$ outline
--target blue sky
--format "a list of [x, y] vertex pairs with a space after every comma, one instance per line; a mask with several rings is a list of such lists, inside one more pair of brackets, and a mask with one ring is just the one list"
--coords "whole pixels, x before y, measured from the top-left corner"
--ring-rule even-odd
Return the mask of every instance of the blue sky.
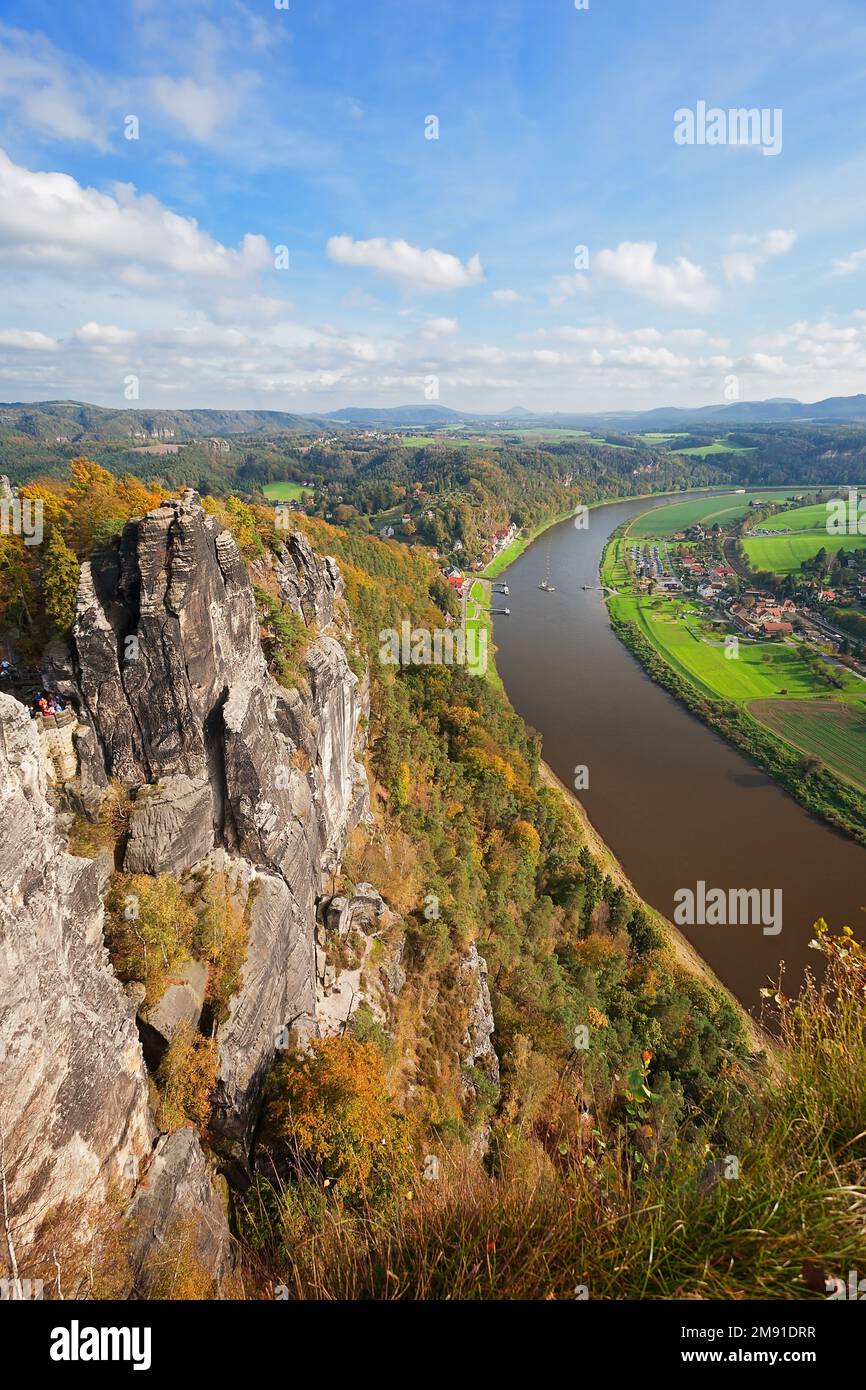
[[[431, 399], [462, 409], [615, 409], [792, 395], [806, 400], [859, 391], [866, 381], [866, 10], [847, 0], [728, 0], [721, 6], [674, 0], [526, 0], [291, 0], [286, 10], [264, 0], [9, 3], [0, 25], [0, 400], [75, 397], [108, 405], [253, 407], [305, 411]], [[774, 155], [723, 127], [724, 143], [677, 144], [675, 112], [696, 110], [765, 109], [782, 138]], [[575, 247], [588, 248], [575, 271]]]

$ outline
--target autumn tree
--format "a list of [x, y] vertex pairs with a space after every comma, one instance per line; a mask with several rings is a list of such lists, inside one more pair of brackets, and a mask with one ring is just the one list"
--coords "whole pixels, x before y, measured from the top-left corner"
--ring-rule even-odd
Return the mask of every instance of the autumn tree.
[[46, 613], [59, 630], [66, 631], [71, 627], [74, 614], [79, 578], [79, 563], [75, 554], [65, 541], [59, 529], [55, 527], [47, 543], [42, 574], [42, 586], [43, 600]]
[[270, 1120], [274, 1134], [319, 1181], [350, 1198], [387, 1196], [411, 1181], [412, 1149], [407, 1119], [392, 1108], [387, 1092], [384, 1057], [376, 1044], [345, 1036], [312, 1040], [310, 1052], [290, 1058], [276, 1070]]

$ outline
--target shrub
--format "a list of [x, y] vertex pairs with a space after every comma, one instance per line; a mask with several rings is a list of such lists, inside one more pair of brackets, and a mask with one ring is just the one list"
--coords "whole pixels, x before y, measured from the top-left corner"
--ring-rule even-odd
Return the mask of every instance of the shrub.
[[197, 917], [183, 894], [178, 880], [168, 873], [155, 877], [140, 875], [116, 875], [107, 897], [106, 940], [115, 970], [122, 982], [142, 981], [146, 989], [146, 1005], [157, 1003], [165, 988], [172, 970], [189, 954]]
[[393, 1109], [386, 1088], [384, 1059], [380, 1048], [372, 1041], [361, 1042], [349, 1035], [313, 1040], [309, 1053], [290, 1058], [276, 1069], [269, 1119], [271, 1132], [305, 1170], [349, 1200], [364, 1196], [372, 1200], [386, 1198], [410, 1183], [413, 1166], [411, 1138], [407, 1119]]
[[170, 1042], [157, 1071], [156, 1078], [161, 1097], [158, 1118], [162, 1130], [172, 1131], [189, 1123], [202, 1130], [206, 1125], [209, 1115], [209, 1098], [216, 1081], [218, 1070], [218, 1059], [215, 1041], [199, 1035], [188, 1021], [184, 1020]]

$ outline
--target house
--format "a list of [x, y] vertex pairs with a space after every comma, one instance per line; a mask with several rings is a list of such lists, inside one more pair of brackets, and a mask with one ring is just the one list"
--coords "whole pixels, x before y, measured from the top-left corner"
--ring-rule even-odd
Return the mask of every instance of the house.
[[395, 533], [394, 528], [386, 525], [381, 528], [379, 532], [379, 535], [383, 540], [393, 538]]
[[793, 630], [792, 623], [785, 621], [772, 621], [763, 623], [763, 630], [766, 635], [771, 637], [792, 635]]

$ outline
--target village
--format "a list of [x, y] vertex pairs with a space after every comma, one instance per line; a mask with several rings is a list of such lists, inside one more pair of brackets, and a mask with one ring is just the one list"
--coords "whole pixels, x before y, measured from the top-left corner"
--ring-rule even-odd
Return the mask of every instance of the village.
[[[741, 636], [755, 641], [804, 639], [843, 657], [851, 669], [866, 676], [863, 647], [833, 623], [832, 606], [840, 600], [840, 591], [825, 582], [821, 573], [799, 577], [788, 593], [762, 587], [758, 579], [730, 562], [731, 540], [718, 528], [706, 528], [699, 523], [673, 534], [670, 546], [667, 540], [649, 540], [628, 546], [629, 567], [637, 593], [680, 595], [707, 605], [712, 623], [727, 624]], [[846, 582], [846, 601], [866, 602], [866, 573], [856, 569], [853, 556], [843, 554], [838, 564]], [[785, 532], [763, 528], [747, 528], [745, 536], [779, 534]]]

